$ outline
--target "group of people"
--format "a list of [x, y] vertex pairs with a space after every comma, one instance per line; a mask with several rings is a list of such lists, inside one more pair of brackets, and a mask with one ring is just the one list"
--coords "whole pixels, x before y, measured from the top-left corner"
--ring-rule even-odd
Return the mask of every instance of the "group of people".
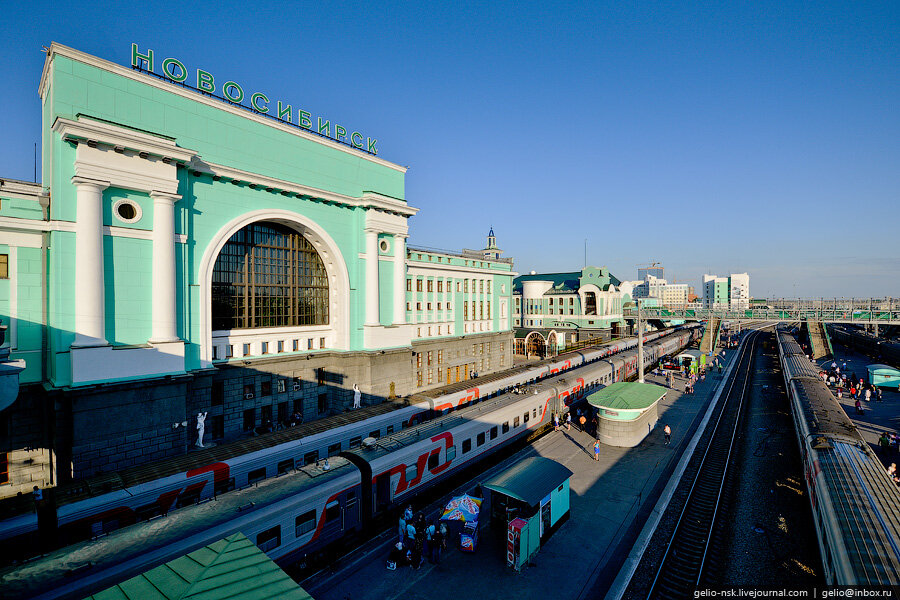
[[398, 527], [399, 541], [395, 544], [387, 561], [387, 568], [394, 571], [398, 565], [408, 565], [415, 569], [420, 568], [427, 558], [430, 563], [435, 564], [440, 563], [441, 553], [446, 547], [448, 533], [445, 523], [427, 523], [422, 512], [414, 516], [411, 506], [407, 506], [404, 512], [400, 515]]
[[900, 486], [900, 474], [897, 469], [896, 463], [891, 463], [887, 469], [887, 473], [894, 483]]
[[835, 389], [838, 399], [843, 398], [846, 392], [852, 400], [856, 400], [855, 405], [858, 414], [863, 414], [861, 399], [868, 402], [873, 400], [882, 401], [882, 389], [867, 383], [861, 378], [857, 378], [855, 371], [848, 376], [846, 361], [840, 365], [834, 360], [828, 369], [820, 371], [820, 378], [830, 387]]

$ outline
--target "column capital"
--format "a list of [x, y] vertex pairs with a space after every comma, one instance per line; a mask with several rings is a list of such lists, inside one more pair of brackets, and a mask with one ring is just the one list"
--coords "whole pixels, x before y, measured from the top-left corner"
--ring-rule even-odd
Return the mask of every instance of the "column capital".
[[158, 191], [151, 191], [149, 195], [156, 202], [163, 202], [167, 201], [173, 204], [178, 201], [182, 199], [181, 195]]
[[365, 233], [370, 234], [377, 234], [375, 235], [382, 233], [381, 229], [378, 228], [374, 226], [367, 225], [364, 228]]
[[391, 235], [396, 239], [400, 239], [405, 240], [409, 238], [409, 237], [408, 233], [392, 233]]
[[106, 181], [98, 180], [77, 176], [73, 176], [71, 179], [71, 183], [77, 186], [94, 186], [101, 190], [108, 188], [110, 186], [110, 182]]

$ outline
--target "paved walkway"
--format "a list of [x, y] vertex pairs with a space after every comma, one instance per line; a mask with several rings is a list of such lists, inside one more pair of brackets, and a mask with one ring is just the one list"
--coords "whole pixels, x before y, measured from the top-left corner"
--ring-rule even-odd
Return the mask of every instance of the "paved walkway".
[[[316, 600], [448, 599], [456, 600], [467, 595], [491, 598], [601, 598], [616, 575], [645, 519], [679, 459], [721, 378], [716, 374], [697, 384], [693, 395], [684, 396], [678, 391], [670, 391], [659, 406], [660, 420], [652, 433], [636, 448], [603, 447], [600, 462], [592, 460], [592, 436], [576, 429], [551, 432], [511, 459], [481, 475], [480, 482], [526, 456], [539, 455], [556, 460], [571, 469], [571, 518], [554, 534], [534, 558], [534, 562], [518, 574], [505, 565], [505, 538], [498, 538], [487, 523], [482, 523], [478, 551], [470, 555], [450, 548], [439, 565], [425, 563], [418, 571], [406, 566], [391, 572], [384, 567], [392, 536], [368, 555], [368, 559], [350, 564], [328, 580], [306, 587]], [[662, 429], [667, 422], [672, 428], [672, 444], [665, 447]], [[663, 378], [649, 375], [646, 382], [663, 384]], [[676, 387], [683, 392], [685, 379], [676, 378]], [[735, 351], [728, 350], [728, 361]]]
[[[844, 397], [839, 400], [846, 413], [856, 425], [865, 440], [878, 452], [878, 439], [882, 432], [895, 433], [900, 433], [900, 392], [895, 388], [883, 388], [883, 401], [862, 401], [864, 415], [856, 415], [855, 402], [845, 390]], [[858, 379], [868, 380], [868, 376], [866, 366], [878, 362], [864, 355], [859, 354], [839, 344], [834, 344], [834, 349], [837, 357], [836, 361], [840, 366], [846, 359], [848, 376], [855, 373]], [[900, 466], [900, 457], [894, 452], [892, 458], [886, 463], [897, 462]], [[826, 369], [831, 366], [832, 359], [818, 362]], [[887, 457], [879, 455], [884, 463]]]

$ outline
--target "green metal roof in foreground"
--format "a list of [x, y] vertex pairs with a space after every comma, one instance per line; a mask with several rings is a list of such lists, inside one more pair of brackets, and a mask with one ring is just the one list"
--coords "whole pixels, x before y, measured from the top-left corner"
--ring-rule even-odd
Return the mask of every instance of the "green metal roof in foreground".
[[545, 497], [574, 474], [571, 470], [557, 462], [543, 457], [531, 457], [525, 459], [483, 484], [481, 486], [522, 501], [531, 506], [535, 506]]
[[666, 389], [654, 384], [631, 382], [616, 382], [588, 396], [588, 401], [592, 406], [624, 410], [645, 410], [666, 395]]
[[263, 600], [269, 599], [302, 600], [313, 599], [242, 533], [236, 533], [89, 597], [95, 600]]

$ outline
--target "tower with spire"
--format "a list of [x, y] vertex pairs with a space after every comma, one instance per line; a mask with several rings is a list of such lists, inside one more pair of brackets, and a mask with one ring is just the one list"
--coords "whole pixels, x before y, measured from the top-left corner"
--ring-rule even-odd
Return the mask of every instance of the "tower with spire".
[[492, 227], [491, 226], [487, 238], [487, 246], [481, 251], [485, 259], [499, 259], [503, 251], [498, 248], [496, 244], [496, 238]]

